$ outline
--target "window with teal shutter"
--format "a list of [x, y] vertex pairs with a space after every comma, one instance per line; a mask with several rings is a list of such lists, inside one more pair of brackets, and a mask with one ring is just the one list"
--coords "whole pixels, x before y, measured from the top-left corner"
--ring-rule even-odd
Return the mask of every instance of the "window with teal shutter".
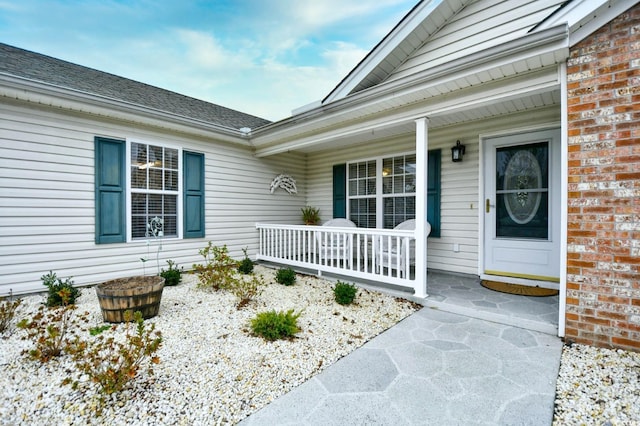
[[[349, 218], [360, 227], [392, 228], [400, 222], [415, 217], [415, 154], [400, 154], [395, 156], [352, 162], [333, 166], [333, 199], [334, 217], [346, 217], [347, 201], [349, 208]], [[428, 151], [427, 219], [432, 229], [429, 237], [440, 237], [441, 222], [440, 217], [441, 169], [441, 149]], [[383, 217], [377, 217], [377, 203], [382, 203]], [[382, 187], [382, 193], [378, 194], [376, 188]], [[382, 170], [382, 175], [377, 175], [377, 170]]]
[[95, 244], [120, 243], [126, 241], [126, 218], [125, 201], [126, 197], [125, 152], [125, 141], [96, 137], [94, 143], [95, 169]]
[[183, 222], [184, 226], [183, 233], [183, 238], [201, 238], [205, 236], [205, 214], [204, 207], [205, 203], [204, 170], [204, 154], [185, 151], [183, 153], [183, 194], [184, 200], [183, 205], [184, 217]]

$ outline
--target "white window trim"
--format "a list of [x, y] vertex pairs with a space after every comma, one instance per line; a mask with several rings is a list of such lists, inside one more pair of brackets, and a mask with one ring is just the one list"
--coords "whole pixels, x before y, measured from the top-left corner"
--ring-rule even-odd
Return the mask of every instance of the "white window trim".
[[[383, 160], [386, 158], [391, 158], [410, 155], [416, 155], [416, 151], [404, 151], [406, 152], [388, 154], [349, 161], [346, 164], [347, 171], [346, 176], [346, 205], [346, 215], [348, 219], [351, 213], [350, 210], [351, 199], [355, 199], [376, 198], [376, 228], [383, 228], [384, 210], [383, 198], [394, 197], [405, 197], [414, 195], [415, 197], [416, 193], [391, 194], [383, 194], [383, 178], [382, 174], [383, 170]], [[349, 193], [349, 184], [350, 174], [349, 176], [350, 165], [356, 163], [367, 162], [370, 161], [376, 161], [376, 192], [375, 197], [369, 196], [351, 196]]]
[[[131, 147], [132, 143], [159, 146], [166, 148], [175, 149], [178, 151], [178, 180], [177, 203], [177, 213], [176, 224], [177, 236], [162, 237], [163, 240], [178, 240], [183, 239], [183, 181], [183, 163], [182, 147], [168, 143], [153, 141], [137, 138], [126, 138], [126, 203], [126, 243], [146, 242], [150, 238], [142, 239], [138, 238], [132, 239], [132, 214], [131, 197], [133, 192], [131, 186]], [[148, 193], [157, 193], [162, 194], [166, 191], [150, 190], [143, 192]]]

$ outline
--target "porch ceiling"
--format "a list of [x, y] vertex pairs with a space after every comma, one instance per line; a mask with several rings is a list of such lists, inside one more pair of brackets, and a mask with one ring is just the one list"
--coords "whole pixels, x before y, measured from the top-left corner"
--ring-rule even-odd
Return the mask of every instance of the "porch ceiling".
[[[548, 92], [538, 93], [488, 104], [472, 108], [454, 111], [449, 113], [430, 115], [429, 128], [432, 129], [476, 121], [555, 105], [560, 105], [560, 92], [558, 88]], [[404, 121], [378, 126], [374, 125], [368, 126], [364, 124], [360, 130], [331, 136], [317, 143], [302, 144], [295, 149], [297, 152], [310, 153], [335, 148], [387, 139], [391, 139], [409, 134], [414, 134], [416, 127], [412, 118]]]
[[423, 73], [380, 85], [257, 130], [250, 139], [259, 157], [290, 151], [311, 152], [349, 143], [355, 144], [380, 138], [389, 138], [415, 131], [414, 119], [428, 116], [430, 128], [440, 127], [559, 104], [560, 100], [559, 91], [560, 86], [558, 64], [564, 61], [568, 54], [566, 26], [562, 26], [524, 37], [513, 43], [484, 51], [457, 61], [427, 70]]

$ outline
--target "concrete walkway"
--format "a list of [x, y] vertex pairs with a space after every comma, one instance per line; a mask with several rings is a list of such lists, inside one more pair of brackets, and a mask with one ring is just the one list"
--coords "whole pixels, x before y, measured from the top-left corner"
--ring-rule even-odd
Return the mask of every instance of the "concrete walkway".
[[241, 422], [245, 426], [270, 425], [541, 425], [550, 425], [553, 417], [555, 387], [562, 347], [560, 339], [552, 335], [445, 312], [426, 307], [409, 317], [334, 364], [319, 374]]

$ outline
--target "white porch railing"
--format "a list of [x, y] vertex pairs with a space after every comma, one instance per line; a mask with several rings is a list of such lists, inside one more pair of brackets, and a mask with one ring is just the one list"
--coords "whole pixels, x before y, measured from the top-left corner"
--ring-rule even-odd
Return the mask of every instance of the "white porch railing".
[[323, 271], [352, 277], [398, 285], [415, 289], [416, 283], [409, 272], [410, 266], [413, 262], [415, 249], [415, 231], [341, 227], [268, 224], [257, 223], [256, 227], [259, 231], [259, 245], [257, 259], [310, 269], [317, 270], [320, 276]]

